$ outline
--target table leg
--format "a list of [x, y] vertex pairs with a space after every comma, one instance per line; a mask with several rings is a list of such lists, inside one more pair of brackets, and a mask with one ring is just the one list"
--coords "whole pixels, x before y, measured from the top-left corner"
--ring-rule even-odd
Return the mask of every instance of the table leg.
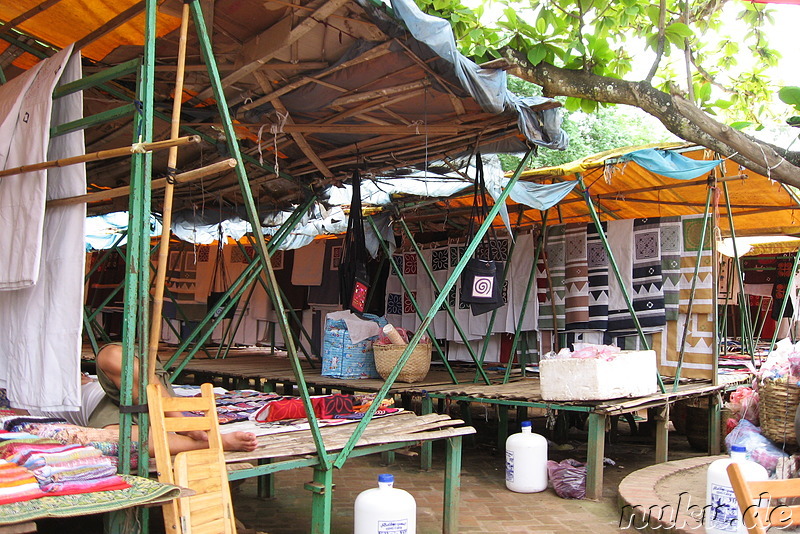
[[[432, 442], [428, 440], [421, 443], [420, 460], [420, 467], [422, 470], [429, 471], [432, 467]], [[426, 393], [421, 400], [421, 411], [424, 416], [433, 412], [433, 403], [431, 398]]]
[[605, 438], [606, 414], [594, 413], [589, 413], [588, 424], [587, 474], [586, 491], [586, 498], [594, 500], [601, 500], [603, 491], [603, 465]]
[[[275, 496], [274, 475], [270, 474], [266, 475], [257, 476], [257, 496], [260, 498], [272, 498]], [[264, 458], [258, 460], [258, 465], [262, 465], [271, 463], [271, 459], [262, 459]]]
[[443, 499], [444, 503], [442, 532], [445, 534], [458, 534], [458, 510], [460, 498], [460, 482], [462, 450], [462, 436], [456, 436], [447, 439], [446, 444], [447, 452], [445, 469], [444, 492]]
[[332, 471], [314, 467], [314, 481], [305, 484], [305, 488], [312, 492], [312, 517], [311, 534], [330, 534], [332, 515], [332, 493], [333, 489], [332, 476]]
[[708, 426], [709, 430], [708, 433], [709, 453], [711, 455], [719, 455], [721, 451], [721, 398], [718, 394], [714, 394], [709, 399], [709, 408], [708, 412], [709, 416]]
[[668, 448], [669, 404], [667, 403], [662, 407], [654, 408], [653, 410], [656, 429], [656, 455], [655, 462], [660, 463], [668, 461]]
[[505, 451], [505, 445], [508, 435], [508, 415], [509, 405], [498, 404], [498, 440], [497, 445], [499, 451]]

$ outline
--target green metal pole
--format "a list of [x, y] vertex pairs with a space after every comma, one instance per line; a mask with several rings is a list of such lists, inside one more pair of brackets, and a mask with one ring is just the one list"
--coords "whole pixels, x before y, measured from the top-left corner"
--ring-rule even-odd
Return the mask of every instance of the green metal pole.
[[740, 314], [744, 317], [742, 333], [742, 349], [745, 350], [745, 341], [751, 357], [751, 363], [755, 366], [755, 339], [753, 335], [749, 306], [749, 300], [744, 291], [744, 279], [736, 238], [735, 228], [733, 219], [727, 182], [723, 182], [723, 190], [725, 194], [726, 207], [729, 223], [734, 254], [733, 262], [734, 260], [735, 271], [739, 284], [740, 306]]
[[516, 353], [516, 348], [521, 335], [522, 327], [530, 297], [531, 291], [535, 283], [537, 264], [546, 241], [548, 209], [542, 215], [542, 230], [540, 238], [535, 251], [533, 262], [527, 284], [525, 295], [515, 331], [509, 356], [509, 361], [504, 376], [503, 383], [508, 383], [510, 376], [510, 371], [512, 367]]
[[684, 328], [679, 346], [680, 347], [675, 379], [673, 387], [673, 391], [677, 391], [679, 383], [685, 351], [685, 344], [696, 291], [697, 280], [701, 262], [710, 215], [709, 207], [713, 193], [713, 189], [709, 187], [706, 201], [703, 222], [698, 250], [697, 259], [692, 279], [688, 306], [684, 323]]
[[[488, 229], [504, 204], [530, 158], [533, 151], [529, 149], [520, 162], [516, 170], [490, 210], [487, 216], [477, 231], [472, 241], [467, 247], [447, 282], [443, 286], [441, 291], [406, 348], [403, 352], [393, 370], [385, 380], [384, 384], [376, 395], [376, 400], [384, 399], [397, 377], [432, 320], [435, 314], [442, 306], [450, 290], [454, 285]], [[381, 402], [373, 402], [351, 435], [334, 464], [338, 469], [342, 466], [360, 438]]]
[[443, 505], [443, 533], [448, 534], [459, 534], [459, 511], [461, 488], [462, 436], [456, 436], [446, 439], [446, 456]]
[[[311, 534], [330, 534], [330, 530], [332, 517], [332, 495], [333, 489], [332, 470], [321, 467], [315, 467], [314, 472], [313, 481], [305, 484], [305, 489], [312, 491], [312, 515]], [[325, 459], [326, 463], [330, 464], [330, 460], [325, 454]], [[323, 457], [318, 460], [322, 463]]]
[[[260, 222], [242, 157], [238, 144], [235, 130], [233, 126], [224, 92], [202, 12], [198, 0], [190, 0], [190, 6], [203, 58], [208, 68], [209, 76], [217, 103], [230, 154], [236, 159], [238, 164], [234, 170], [237, 176], [247, 212], [256, 238], [257, 250], [265, 267], [270, 285], [274, 288], [278, 288], [265, 240], [260, 228]], [[292, 366], [304, 407], [309, 421], [314, 442], [323, 470], [330, 470], [330, 464], [315, 415], [301, 365], [287, 323], [283, 304], [277, 297], [274, 302], [290, 362]]]
[[[584, 182], [581, 174], [576, 174], [581, 191], [584, 196], [588, 209], [597, 228], [600, 237], [609, 259], [609, 263], [618, 282], [630, 314], [643, 346], [647, 350], [651, 349], [634, 309], [630, 297], [623, 281], [606, 236], [602, 229], [601, 223], [595, 209], [594, 203]], [[657, 373], [657, 380], [661, 393], [665, 392], [663, 381], [660, 373]]]

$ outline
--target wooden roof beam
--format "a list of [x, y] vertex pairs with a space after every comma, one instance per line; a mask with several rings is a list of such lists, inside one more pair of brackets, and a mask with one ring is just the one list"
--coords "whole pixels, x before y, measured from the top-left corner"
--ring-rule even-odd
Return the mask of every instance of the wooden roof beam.
[[6, 34], [8, 32], [34, 16], [44, 11], [61, 1], [62, 0], [45, 0], [27, 11], [19, 15], [13, 19], [3, 24], [0, 28], [0, 35]]
[[[271, 46], [267, 45], [258, 58], [225, 77], [221, 81], [223, 89], [251, 74], [275, 57], [278, 51], [294, 43], [307, 34], [330, 15], [350, 1], [351, 0], [326, 0], [311, 14], [290, 30], [284, 39]], [[205, 100], [213, 95], [213, 89], [209, 87], [198, 94], [195, 99], [199, 101]]]
[[344, 62], [317, 76], [305, 77], [273, 91], [249, 103], [242, 106], [241, 109], [247, 111], [267, 103], [307, 84], [323, 78], [329, 75], [363, 62], [380, 57], [388, 53], [392, 41], [387, 41], [369, 50], [363, 54], [349, 61]]
[[75, 43], [74, 50], [81, 50], [82, 48], [116, 29], [140, 14], [145, 10], [145, 2], [142, 1], [135, 4], [113, 18]]

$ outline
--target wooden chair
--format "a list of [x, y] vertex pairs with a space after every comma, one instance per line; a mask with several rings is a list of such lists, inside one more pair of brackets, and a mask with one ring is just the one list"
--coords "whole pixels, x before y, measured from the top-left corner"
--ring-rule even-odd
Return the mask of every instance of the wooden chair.
[[[161, 384], [150, 384], [147, 389], [151, 429], [151, 438], [154, 448], [159, 481], [189, 488], [195, 492], [193, 496], [177, 499], [163, 506], [166, 532], [180, 534], [235, 534], [236, 530], [229, 486], [212, 385], [207, 383], [201, 385], [201, 397], [164, 397]], [[168, 432], [205, 431], [208, 435], [208, 448], [177, 453], [173, 460], [169, 449]], [[182, 416], [180, 412], [202, 412], [202, 416]]]
[[787, 499], [800, 498], [800, 479], [792, 479], [761, 481], [745, 481], [740, 466], [734, 462], [726, 468], [743, 517], [744, 524], [750, 534], [766, 534], [768, 528], [773, 527], [780, 529], [790, 526], [800, 525], [800, 505], [794, 504], [785, 504]]

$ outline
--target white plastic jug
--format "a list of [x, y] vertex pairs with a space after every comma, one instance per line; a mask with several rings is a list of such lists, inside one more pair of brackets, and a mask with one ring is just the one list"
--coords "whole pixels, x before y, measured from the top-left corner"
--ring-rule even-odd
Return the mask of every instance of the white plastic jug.
[[769, 478], [766, 469], [758, 463], [746, 459], [747, 451], [745, 447], [733, 445], [731, 449], [730, 458], [717, 459], [709, 465], [707, 476], [706, 507], [704, 515], [704, 523], [707, 534], [747, 534], [747, 530], [743, 524], [742, 517], [726, 468], [733, 462], [740, 464], [743, 476], [746, 480], [751, 481], [767, 480]]
[[515, 492], [526, 493], [540, 492], [546, 489], [548, 481], [547, 468], [547, 441], [545, 437], [532, 433], [532, 426], [531, 421], [521, 421], [521, 433], [513, 434], [506, 439], [506, 485], [508, 489]]
[[398, 534], [416, 534], [416, 503], [414, 497], [406, 491], [393, 487], [394, 477], [390, 474], [381, 474], [378, 478], [378, 487], [363, 491], [356, 498], [354, 508], [354, 534], [381, 534], [385, 533]]

